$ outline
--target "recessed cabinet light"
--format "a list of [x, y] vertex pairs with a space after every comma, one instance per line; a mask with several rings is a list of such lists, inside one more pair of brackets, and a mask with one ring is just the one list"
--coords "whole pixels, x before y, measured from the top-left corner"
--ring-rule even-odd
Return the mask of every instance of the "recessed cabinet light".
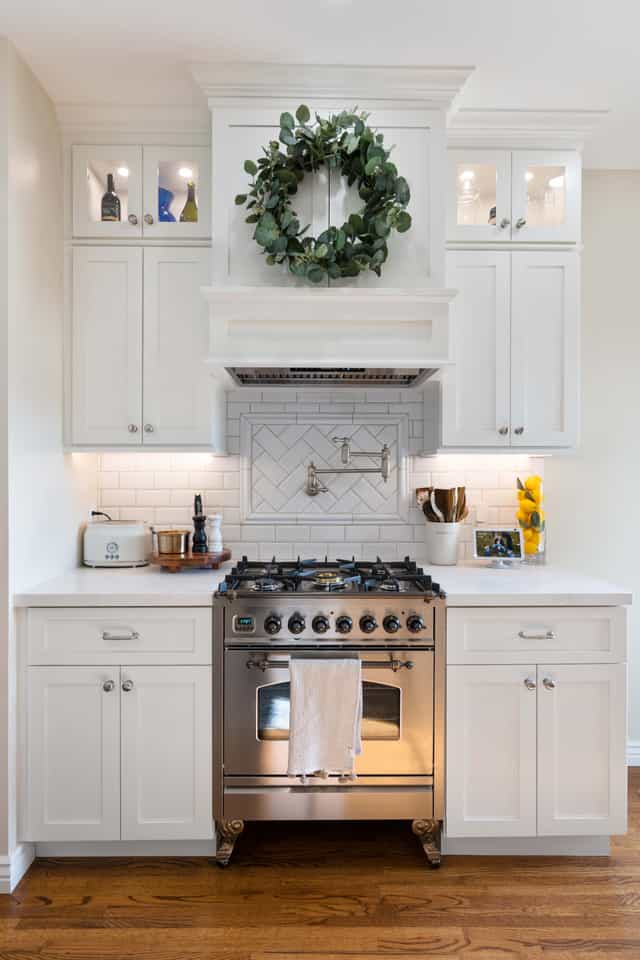
[[552, 188], [558, 189], [564, 187], [564, 178], [563, 174], [558, 176], [554, 177], [549, 180], [548, 185]]
[[125, 166], [121, 166], [117, 168], [117, 174], [120, 176], [125, 178], [128, 177], [130, 172], [128, 167]]
[[193, 177], [193, 170], [188, 167], [181, 167], [178, 171], [179, 176], [183, 178], [188, 179]]
[[463, 183], [471, 181], [475, 179], [475, 172], [472, 170], [465, 170], [460, 174], [459, 178]]

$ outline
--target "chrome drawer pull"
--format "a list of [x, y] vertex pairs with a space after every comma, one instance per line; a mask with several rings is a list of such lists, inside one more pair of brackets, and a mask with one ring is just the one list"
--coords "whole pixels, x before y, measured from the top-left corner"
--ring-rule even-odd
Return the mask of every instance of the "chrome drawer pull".
[[118, 634], [107, 631], [103, 631], [101, 635], [102, 639], [106, 642], [113, 641], [125, 641], [138, 640], [140, 637], [139, 633], [132, 631], [128, 633]]
[[522, 630], [518, 632], [518, 638], [525, 640], [556, 640], [556, 634], [552, 631], [546, 631], [546, 633], [537, 634], [529, 633]]
[[524, 679], [524, 684], [527, 690], [531, 691], [536, 689], [536, 683], [533, 679], [529, 678]]
[[543, 685], [547, 690], [551, 690], [555, 689], [556, 685], [556, 681], [550, 678], [546, 677], [543, 680]]
[[[375, 668], [376, 669], [390, 669], [396, 672], [402, 668], [413, 669], [415, 665], [411, 660], [403, 661], [393, 658], [386, 661], [382, 660], [378, 661], [362, 661], [361, 665], [363, 669]], [[289, 661], [270, 660], [265, 658], [260, 660], [251, 658], [246, 661], [247, 669], [255, 668], [259, 669], [263, 672], [269, 669], [289, 669]]]

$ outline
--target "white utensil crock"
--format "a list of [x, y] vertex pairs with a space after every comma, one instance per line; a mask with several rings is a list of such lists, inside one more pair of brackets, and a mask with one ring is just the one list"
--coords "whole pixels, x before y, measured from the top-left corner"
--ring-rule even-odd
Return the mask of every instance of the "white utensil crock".
[[458, 522], [442, 523], [431, 522], [427, 521], [425, 528], [425, 536], [428, 560], [433, 565], [455, 565], [457, 561], [457, 552], [460, 528], [462, 524]]

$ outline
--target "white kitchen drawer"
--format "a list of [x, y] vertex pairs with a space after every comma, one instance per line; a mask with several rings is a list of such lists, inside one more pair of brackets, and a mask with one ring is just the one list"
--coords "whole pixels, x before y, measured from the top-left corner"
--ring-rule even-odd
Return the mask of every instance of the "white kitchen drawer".
[[626, 661], [627, 656], [627, 616], [625, 607], [507, 607], [451, 609], [447, 610], [447, 663], [452, 664], [610, 663]]
[[28, 660], [29, 665], [128, 665], [212, 664], [212, 623], [211, 610], [207, 608], [105, 608], [54, 608], [30, 609], [27, 616]]

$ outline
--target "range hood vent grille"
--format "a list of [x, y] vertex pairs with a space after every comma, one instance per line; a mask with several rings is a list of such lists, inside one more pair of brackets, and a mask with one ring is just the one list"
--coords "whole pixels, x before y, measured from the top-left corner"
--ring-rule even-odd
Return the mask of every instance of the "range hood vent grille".
[[310, 386], [329, 386], [414, 387], [421, 383], [436, 372], [436, 369], [418, 368], [324, 367], [309, 367], [228, 367], [227, 371], [237, 384], [244, 386], [264, 386], [271, 385], [299, 387]]

